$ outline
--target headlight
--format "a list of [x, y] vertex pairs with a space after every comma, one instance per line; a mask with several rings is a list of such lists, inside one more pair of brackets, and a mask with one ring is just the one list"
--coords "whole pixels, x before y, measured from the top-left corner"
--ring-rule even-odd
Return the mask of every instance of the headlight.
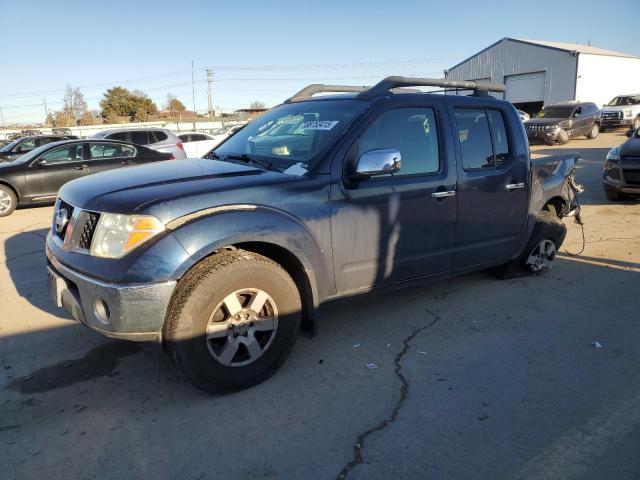
[[95, 231], [91, 247], [91, 255], [106, 258], [120, 258], [156, 235], [165, 230], [164, 226], [157, 218], [150, 216], [127, 215], [108, 213], [102, 213]]
[[606, 161], [611, 162], [618, 162], [619, 158], [620, 148], [619, 146], [613, 148], [608, 152], [606, 157]]
[[632, 109], [627, 109], [625, 110], [624, 111], [624, 116], [625, 118], [629, 118], [632, 117]]

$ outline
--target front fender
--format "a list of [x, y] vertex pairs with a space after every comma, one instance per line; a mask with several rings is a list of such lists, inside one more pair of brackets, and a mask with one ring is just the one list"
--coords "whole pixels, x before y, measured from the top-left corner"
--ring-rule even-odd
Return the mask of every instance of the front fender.
[[188, 258], [176, 270], [174, 277], [179, 278], [203, 258], [226, 246], [249, 242], [259, 242], [276, 245], [287, 250], [297, 257], [305, 270], [316, 299], [325, 297], [333, 284], [332, 278], [326, 255], [318, 240], [311, 230], [303, 223], [284, 212], [273, 208], [256, 206], [235, 210], [225, 210], [191, 219], [186, 223], [175, 227], [173, 234], [188, 253]]

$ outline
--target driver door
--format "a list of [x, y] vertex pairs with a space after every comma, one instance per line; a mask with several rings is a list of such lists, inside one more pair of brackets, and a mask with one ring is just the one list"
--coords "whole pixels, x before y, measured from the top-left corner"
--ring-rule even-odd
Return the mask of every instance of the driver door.
[[44, 200], [55, 198], [61, 186], [69, 181], [85, 176], [89, 173], [89, 168], [85, 153], [85, 142], [81, 143], [67, 144], [49, 150], [37, 159], [27, 170], [26, 178], [29, 195], [33, 201]]
[[340, 172], [342, 179], [332, 185], [331, 227], [335, 277], [338, 293], [346, 293], [447, 271], [452, 265], [457, 209], [455, 190], [456, 181], [455, 158], [451, 156], [452, 149], [442, 132], [449, 127], [437, 101], [392, 108], [382, 112], [367, 125], [345, 155], [345, 166], [356, 164], [363, 153], [388, 149], [398, 150], [401, 155], [401, 167], [397, 172], [353, 181], [344, 173]]

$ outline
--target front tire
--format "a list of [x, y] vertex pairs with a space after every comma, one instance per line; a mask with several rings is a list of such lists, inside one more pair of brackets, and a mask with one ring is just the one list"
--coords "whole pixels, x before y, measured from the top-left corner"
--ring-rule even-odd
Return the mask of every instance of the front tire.
[[294, 281], [282, 267], [264, 256], [238, 249], [215, 254], [202, 261], [183, 277], [179, 282], [168, 310], [164, 335], [167, 349], [175, 363], [192, 384], [208, 393], [222, 393], [247, 388], [265, 381], [284, 363], [296, 340], [301, 324], [301, 298]]
[[4, 185], [0, 185], [0, 217], [5, 217], [11, 215], [17, 206], [17, 197], [14, 191], [10, 188]]
[[569, 142], [570, 139], [568, 133], [564, 130], [560, 130], [560, 132], [559, 132], [556, 140], [559, 145], [563, 145]]
[[594, 123], [590, 131], [587, 135], [587, 138], [590, 139], [595, 139], [598, 135], [600, 131], [600, 128], [598, 124]]
[[605, 186], [604, 188], [605, 194], [608, 200], [613, 201], [619, 201], [628, 198], [627, 195], [612, 188]]

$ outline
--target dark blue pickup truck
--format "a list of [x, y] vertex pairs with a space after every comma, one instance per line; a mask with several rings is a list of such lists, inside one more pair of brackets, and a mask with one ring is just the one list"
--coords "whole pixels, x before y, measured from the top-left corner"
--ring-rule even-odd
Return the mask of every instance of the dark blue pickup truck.
[[[577, 158], [571, 155], [531, 161], [526, 134], [513, 105], [489, 96], [488, 91], [502, 91], [504, 87], [482, 83], [388, 77], [372, 87], [311, 85], [248, 124], [202, 159], [160, 163], [98, 174], [68, 183], [60, 190], [46, 247], [51, 300], [71, 313], [75, 319], [109, 337], [161, 342], [190, 381], [203, 390], [218, 392], [248, 387], [266, 379], [284, 362], [301, 330], [315, 332], [318, 307], [328, 301], [428, 279], [435, 279], [496, 266], [504, 271], [542, 272], [551, 268], [566, 231], [560, 218], [578, 213], [573, 175]], [[469, 96], [419, 92], [418, 85], [475, 91]]]

